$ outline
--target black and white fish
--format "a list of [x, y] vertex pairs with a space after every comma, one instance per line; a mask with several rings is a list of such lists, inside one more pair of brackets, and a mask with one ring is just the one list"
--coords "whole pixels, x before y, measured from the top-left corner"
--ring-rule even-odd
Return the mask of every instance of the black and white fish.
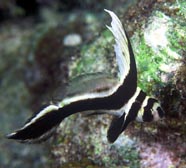
[[115, 51], [116, 59], [118, 66], [119, 79], [116, 85], [108, 90], [100, 92], [91, 93], [87, 93], [71, 97], [67, 97], [60, 102], [56, 104], [50, 105], [45, 108], [37, 113], [28, 120], [23, 127], [12, 133], [6, 136], [7, 138], [29, 143], [42, 141], [48, 137], [62, 121], [62, 120], [71, 115], [76, 113], [88, 111], [92, 112], [92, 114], [106, 113], [115, 116], [108, 131], [108, 135], [107, 135], [109, 142], [114, 142], [118, 137], [127, 127], [129, 123], [135, 120], [142, 122], [149, 122], [158, 120], [164, 118], [164, 112], [156, 99], [148, 97], [141, 89], [137, 87], [137, 73], [135, 60], [131, 45], [128, 37], [120, 21], [116, 15], [112, 11], [104, 10], [112, 17], [111, 27], [107, 26], [107, 27], [112, 33], [115, 39], [116, 43], [114, 47]]

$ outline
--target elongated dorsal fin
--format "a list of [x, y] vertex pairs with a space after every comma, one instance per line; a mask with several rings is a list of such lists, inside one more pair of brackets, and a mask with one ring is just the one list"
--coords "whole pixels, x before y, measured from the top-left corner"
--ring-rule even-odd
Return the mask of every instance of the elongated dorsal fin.
[[119, 19], [114, 13], [115, 12], [110, 11], [106, 9], [104, 10], [109, 13], [112, 19], [111, 26], [112, 27], [108, 26], [106, 27], [111, 31], [115, 38], [116, 43], [114, 47], [115, 48], [116, 58], [117, 63], [119, 67], [120, 77], [121, 83], [128, 74], [130, 69], [130, 54], [129, 50], [128, 45], [129, 42], [123, 27], [122, 24]]

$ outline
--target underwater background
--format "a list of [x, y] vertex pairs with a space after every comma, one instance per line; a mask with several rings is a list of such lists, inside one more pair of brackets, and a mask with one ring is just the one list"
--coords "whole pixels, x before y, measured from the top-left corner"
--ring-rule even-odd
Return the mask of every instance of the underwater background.
[[[86, 0], [34, 0], [30, 1], [18, 0], [0, 0], [0, 7], [0, 133], [0, 167], [17, 168], [36, 168], [40, 167], [49, 168], [83, 168], [150, 168], [186, 168], [186, 21], [186, 2], [182, 0]], [[105, 115], [85, 117], [81, 114], [75, 115], [64, 120], [55, 134], [50, 140], [41, 144], [20, 144], [5, 138], [6, 134], [22, 126], [26, 119], [43, 106], [52, 102], [57, 102], [66, 96], [106, 87], [113, 85], [117, 70], [114, 58], [113, 37], [105, 25], [110, 25], [110, 19], [103, 9], [109, 9], [116, 13], [125, 27], [131, 41], [135, 55], [138, 71], [138, 85], [148, 94], [158, 98], [161, 102], [166, 114], [165, 121], [158, 123], [145, 123], [141, 124], [133, 122], [114, 144], [110, 144], [107, 140], [107, 130], [111, 121], [111, 117]]]

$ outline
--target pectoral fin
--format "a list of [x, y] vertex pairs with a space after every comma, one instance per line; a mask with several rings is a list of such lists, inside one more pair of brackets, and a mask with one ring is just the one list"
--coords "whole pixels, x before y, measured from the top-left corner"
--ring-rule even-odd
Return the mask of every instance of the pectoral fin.
[[107, 133], [107, 137], [109, 142], [113, 143], [118, 137], [122, 132], [123, 131], [123, 127], [125, 122], [125, 113], [123, 113], [123, 115], [118, 118], [119, 117], [114, 117], [114, 119], [112, 121]]

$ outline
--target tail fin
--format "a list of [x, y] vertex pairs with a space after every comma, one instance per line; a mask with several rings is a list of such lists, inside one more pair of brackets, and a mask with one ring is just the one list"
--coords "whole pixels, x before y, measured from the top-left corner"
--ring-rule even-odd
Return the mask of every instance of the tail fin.
[[33, 143], [40, 142], [50, 137], [60, 123], [66, 116], [63, 116], [62, 112], [59, 110], [61, 110], [58, 106], [54, 105], [50, 105], [38, 113], [36, 114], [27, 121], [23, 127], [16, 131], [8, 135], [7, 136], [8, 139], [14, 139], [21, 142], [29, 143]]
[[118, 118], [119, 117], [114, 117], [114, 119], [112, 121], [108, 131], [107, 134], [108, 141], [112, 143], [116, 140], [121, 133], [122, 133], [125, 121], [125, 113], [123, 113], [123, 115]]

